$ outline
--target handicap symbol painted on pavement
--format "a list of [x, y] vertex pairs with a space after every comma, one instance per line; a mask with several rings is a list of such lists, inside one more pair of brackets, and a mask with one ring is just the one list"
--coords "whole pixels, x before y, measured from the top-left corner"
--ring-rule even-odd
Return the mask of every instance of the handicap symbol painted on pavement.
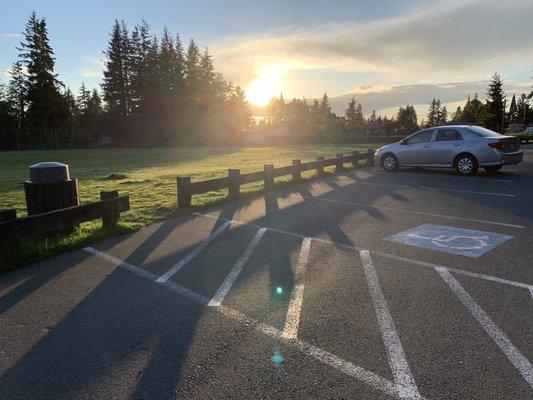
[[420, 247], [472, 257], [478, 257], [493, 249], [495, 247], [513, 238], [512, 236], [488, 232], [438, 225], [425, 224], [388, 237], [385, 239], [393, 242]]

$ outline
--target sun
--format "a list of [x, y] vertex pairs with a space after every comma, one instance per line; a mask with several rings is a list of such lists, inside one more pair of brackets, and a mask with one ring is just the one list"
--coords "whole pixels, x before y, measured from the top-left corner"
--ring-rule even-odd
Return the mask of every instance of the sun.
[[260, 107], [266, 106], [273, 97], [279, 96], [282, 90], [282, 76], [283, 68], [279, 66], [260, 67], [258, 77], [246, 87], [245, 91], [247, 99], [253, 104]]

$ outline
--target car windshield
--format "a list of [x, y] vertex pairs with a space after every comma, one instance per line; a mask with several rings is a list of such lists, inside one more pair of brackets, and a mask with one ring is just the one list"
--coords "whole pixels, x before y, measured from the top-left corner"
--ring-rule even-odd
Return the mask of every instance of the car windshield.
[[476, 126], [473, 126], [466, 128], [470, 131], [479, 136], [484, 137], [498, 137], [502, 136], [502, 135], [496, 132], [482, 127]]

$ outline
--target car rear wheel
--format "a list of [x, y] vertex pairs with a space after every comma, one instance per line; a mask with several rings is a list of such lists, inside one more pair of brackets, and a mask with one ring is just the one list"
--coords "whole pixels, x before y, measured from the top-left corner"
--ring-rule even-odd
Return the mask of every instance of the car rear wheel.
[[458, 174], [468, 176], [476, 174], [478, 168], [478, 164], [476, 158], [469, 154], [461, 154], [456, 158], [455, 163], [455, 168]]
[[493, 166], [488, 166], [483, 168], [488, 172], [493, 173], [498, 171], [504, 166], [500, 165], [497, 165]]
[[388, 172], [396, 171], [399, 167], [399, 165], [397, 157], [393, 154], [386, 154], [382, 157], [381, 161], [381, 165], [384, 170]]

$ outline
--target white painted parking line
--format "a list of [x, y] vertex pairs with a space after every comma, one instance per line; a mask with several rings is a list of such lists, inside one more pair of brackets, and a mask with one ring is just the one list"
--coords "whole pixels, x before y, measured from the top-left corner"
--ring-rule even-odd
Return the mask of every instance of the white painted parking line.
[[375, 250], [371, 253], [377, 254], [381, 256], [403, 262], [434, 269], [439, 268], [445, 268], [450, 271], [467, 276], [469, 276], [508, 285], [526, 289], [529, 290], [533, 290], [533, 285], [531, 285], [524, 283], [512, 281], [505, 279], [474, 272], [459, 269], [450, 267], [446, 267], [441, 265], [409, 258], [386, 253], [379, 251]]
[[171, 277], [175, 274], [187, 264], [203, 250], [207, 246], [217, 237], [231, 225], [231, 221], [227, 221], [218, 228], [206, 239], [197, 246], [169, 270], [158, 278], [157, 281], [159, 284], [165, 282]]
[[446, 268], [436, 268], [436, 270], [442, 278], [489, 335], [496, 343], [517, 369], [529, 385], [533, 388], [533, 367], [527, 358], [512, 344], [508, 338], [477, 303], [473, 299], [453, 276], [449, 272]]
[[208, 305], [214, 307], [220, 306], [224, 298], [228, 292], [242, 270], [244, 266], [250, 257], [261, 239], [266, 232], [268, 228], [260, 228], [254, 237], [236, 263], [219, 288], [213, 297], [210, 301]]
[[334, 203], [356, 206], [372, 209], [372, 208], [376, 209], [408, 213], [418, 215], [456, 220], [479, 223], [503, 226], [515, 228], [524, 229], [523, 225], [512, 224], [508, 223], [485, 220], [445, 215], [406, 209], [386, 206], [370, 205], [366, 203], [363, 203], [322, 198], [291, 193], [288, 194], [279, 192], [269, 192], [272, 194], [285, 196], [298, 197], [305, 199]]
[[[118, 267], [126, 269], [151, 281], [156, 282], [158, 277], [157, 275], [119, 259], [90, 247], [86, 247], [84, 250]], [[208, 301], [206, 297], [180, 285], [168, 281], [160, 283], [160, 284], [173, 290], [174, 291], [186, 296], [199, 303], [207, 305]]]
[[148, 271], [141, 268], [135, 266], [127, 262], [114, 257], [105, 253], [99, 251], [91, 247], [84, 247], [83, 250], [101, 258], [116, 266], [127, 269], [139, 275], [141, 275], [150, 280], [155, 281], [158, 276]]
[[291, 295], [283, 331], [283, 336], [288, 339], [295, 339], [297, 336], [303, 299], [305, 280], [305, 275], [307, 267], [311, 242], [311, 238], [306, 237], [302, 239], [302, 244], [297, 265], [295, 269], [294, 286]]
[[404, 185], [380, 183], [364, 182], [359, 181], [355, 184], [360, 185], [380, 186], [385, 187], [395, 187], [399, 188], [420, 190], [429, 191], [447, 192], [456, 193], [472, 194], [479, 195], [497, 196], [508, 197], [516, 197], [515, 194], [504, 193], [486, 192], [478, 191], [458, 190], [454, 189], [438, 188], [423, 186]]
[[[533, 285], [509, 280], [502, 278], [449, 267], [441, 265], [400, 256], [373, 249], [369, 249], [370, 252], [385, 257], [405, 262], [410, 264], [432, 268], [442, 267], [457, 273], [508, 285], [528, 289], [533, 289]], [[336, 242], [326, 239], [313, 236], [311, 240], [329, 244], [352, 251], [358, 252], [361, 250], [365, 250], [352, 245]], [[270, 227], [267, 228], [272, 232], [275, 232], [299, 238], [303, 238], [307, 236], [301, 234], [278, 229]], [[260, 225], [238, 220], [231, 220], [232, 223], [259, 228], [263, 228]], [[213, 215], [194, 212], [193, 214], [200, 217], [215, 219], [219, 219], [219, 217]]]
[[421, 397], [407, 362], [404, 350], [395, 327], [393, 319], [380, 286], [378, 278], [369, 253], [367, 250], [360, 250], [360, 255], [366, 279], [384, 343], [387, 349], [391, 369], [395, 378], [395, 382], [402, 388], [401, 399], [411, 399]]
[[[403, 388], [396, 384], [376, 374], [366, 370], [322, 349], [315, 347], [308, 343], [298, 339], [287, 339], [283, 336], [281, 331], [267, 324], [260, 322], [226, 306], [222, 305], [210, 309], [240, 322], [244, 325], [252, 328], [274, 339], [279, 340], [284, 343], [317, 360], [382, 392], [390, 396], [398, 399], [402, 399]], [[117, 266], [125, 269], [149, 280], [155, 282], [157, 276], [150, 273], [146, 273], [143, 269], [122, 261], [92, 248], [85, 248], [84, 250]], [[209, 300], [204, 296], [175, 283], [169, 281], [161, 283], [161, 285], [200, 304], [207, 305]], [[423, 400], [420, 396], [418, 399]]]

